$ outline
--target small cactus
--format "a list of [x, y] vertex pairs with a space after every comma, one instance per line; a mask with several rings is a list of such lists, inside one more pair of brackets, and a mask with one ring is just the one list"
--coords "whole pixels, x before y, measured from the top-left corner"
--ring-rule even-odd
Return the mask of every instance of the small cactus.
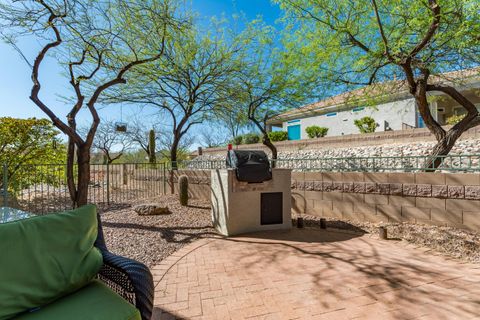
[[181, 175], [178, 180], [178, 184], [179, 194], [180, 204], [183, 206], [187, 206], [188, 204], [188, 197], [189, 199], [188, 192], [188, 177], [185, 175]]
[[149, 152], [148, 157], [149, 155], [149, 162], [153, 164], [154, 163], [156, 162], [156, 152], [155, 154], [156, 148], [156, 139], [155, 132], [152, 128], [149, 132], [149, 144], [148, 148]]

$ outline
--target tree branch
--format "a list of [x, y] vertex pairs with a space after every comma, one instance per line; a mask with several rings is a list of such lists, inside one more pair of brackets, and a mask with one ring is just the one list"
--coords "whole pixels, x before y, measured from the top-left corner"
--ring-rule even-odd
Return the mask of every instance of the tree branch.
[[55, 14], [52, 8], [47, 5], [43, 0], [38, 1], [50, 14], [48, 21], [48, 25], [53, 31], [55, 35], [55, 41], [48, 43], [41, 49], [34, 62], [31, 76], [33, 84], [31, 91], [30, 98], [51, 120], [61, 131], [72, 139], [75, 143], [79, 144], [83, 142], [80, 136], [66, 124], [58, 118], [52, 110], [45, 105], [38, 96], [41, 86], [39, 79], [39, 69], [48, 51], [60, 45], [62, 41], [59, 30], [55, 25], [55, 20], [65, 17], [65, 14], [59, 15]]
[[392, 63], [394, 59], [390, 53], [388, 42], [387, 38], [385, 34], [379, 13], [377, 5], [376, 0], [372, 0], [372, 3], [377, 23], [385, 49], [385, 54]]
[[432, 23], [431, 23], [427, 32], [421, 41], [421, 42], [416, 45], [408, 55], [409, 58], [413, 58], [418, 53], [429, 43], [438, 28], [440, 21], [441, 15], [441, 11], [440, 7], [437, 2], [437, 0], [429, 0], [429, 8], [432, 12], [434, 16]]
[[437, 91], [445, 93], [457, 102], [462, 106], [470, 113], [477, 115], [478, 114], [478, 110], [476, 109], [475, 105], [464, 96], [456, 89], [453, 87], [434, 84], [430, 84], [426, 87], [427, 91]]

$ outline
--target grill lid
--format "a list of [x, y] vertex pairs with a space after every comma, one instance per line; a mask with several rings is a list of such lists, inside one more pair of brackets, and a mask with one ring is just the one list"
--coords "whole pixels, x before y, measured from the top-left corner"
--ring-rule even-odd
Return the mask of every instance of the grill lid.
[[236, 174], [237, 180], [246, 182], [257, 183], [272, 179], [272, 176], [270, 168], [270, 163], [268, 157], [265, 152], [254, 150], [229, 150], [227, 156], [226, 163], [228, 168], [232, 168], [236, 169]]

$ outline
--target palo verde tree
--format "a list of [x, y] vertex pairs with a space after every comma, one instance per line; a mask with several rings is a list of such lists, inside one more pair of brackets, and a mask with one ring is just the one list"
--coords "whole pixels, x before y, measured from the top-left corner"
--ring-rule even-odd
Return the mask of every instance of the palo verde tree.
[[[441, 157], [447, 155], [463, 132], [480, 124], [479, 114], [474, 104], [459, 88], [472, 77], [478, 77], [480, 61], [480, 3], [476, 0], [360, 0], [356, 1], [340, 0], [311, 1], [307, 0], [276, 0], [286, 12], [286, 18], [289, 22], [294, 35], [290, 39], [291, 45], [289, 49], [301, 56], [306, 68], [317, 70], [318, 77], [330, 81], [334, 86], [343, 85], [357, 87], [368, 85], [374, 89], [368, 94], [379, 96], [393, 94], [397, 91], [405, 91], [413, 96], [418, 110], [426, 125], [437, 141], [427, 165], [428, 171], [435, 171], [442, 162]], [[453, 100], [465, 109], [467, 115], [449, 129], [444, 129], [432, 114], [429, 104], [430, 95], [441, 93]], [[398, 81], [392, 81], [379, 85], [374, 85], [389, 80], [394, 80], [394, 73]]]
[[[111, 164], [116, 160], [120, 159], [129, 148], [130, 146], [130, 141], [127, 136], [123, 133], [117, 132], [115, 122], [108, 120], [102, 120], [97, 129], [92, 145], [93, 148], [101, 152], [103, 156], [103, 164]], [[82, 135], [88, 134], [88, 128], [81, 128], [80, 131]]]
[[268, 133], [268, 121], [276, 115], [305, 101], [311, 91], [312, 81], [307, 69], [300, 73], [296, 65], [292, 64], [280, 41], [279, 32], [274, 27], [267, 25], [261, 21], [257, 20], [251, 22], [239, 36], [237, 41], [242, 43], [241, 65], [228, 95], [231, 105], [241, 108], [246, 116], [262, 134], [262, 143], [269, 148], [272, 154], [272, 159], [277, 159], [277, 149], [270, 139]]
[[[166, 129], [167, 130], [161, 131], [161, 135], [158, 140], [159, 142], [159, 153], [163, 162], [171, 162], [171, 150], [175, 140], [170, 130]], [[186, 133], [182, 138], [177, 146], [176, 161], [180, 161], [187, 160], [190, 154], [190, 149], [197, 139], [197, 136], [192, 133]]]
[[193, 23], [191, 28], [166, 43], [164, 58], [142, 66], [134, 71], [132, 78], [131, 86], [120, 88], [106, 100], [114, 103], [125, 102], [132, 104], [148, 105], [156, 108], [170, 120], [171, 130], [169, 142], [169, 158], [174, 170], [177, 165], [177, 155], [182, 138], [187, 134], [192, 127], [203, 122], [211, 116], [212, 110], [224, 100], [223, 89], [231, 80], [231, 76], [236, 66], [234, 57], [238, 49], [224, 39], [226, 35], [218, 24], [211, 26], [212, 31], [206, 32]]
[[[217, 106], [214, 111], [211, 125], [215, 126], [220, 125], [224, 129], [228, 131], [230, 139], [234, 139], [235, 137], [239, 136], [241, 132], [251, 124], [244, 109], [238, 107], [233, 99], [226, 99], [226, 101], [222, 101], [222, 105]], [[216, 138], [217, 142], [220, 142], [221, 139]]]
[[212, 122], [208, 122], [199, 129], [201, 130], [197, 130], [198, 134], [197, 137], [200, 139], [196, 140], [203, 146], [207, 148], [214, 148], [219, 147], [226, 144], [229, 140], [232, 134], [229, 134], [224, 130], [223, 123], [221, 128], [216, 128], [216, 122], [210, 123]]
[[[139, 0], [129, 1], [111, 0], [101, 1], [87, 0], [83, 1], [67, 0], [26, 0], [15, 1], [11, 4], [0, 4], [0, 20], [3, 38], [20, 52], [15, 41], [19, 36], [26, 35], [43, 43], [41, 48], [32, 63], [23, 53], [24, 58], [31, 67], [31, 76], [33, 83], [30, 98], [50, 119], [57, 128], [68, 137], [67, 180], [70, 196], [74, 206], [80, 206], [87, 203], [90, 174], [90, 152], [100, 120], [96, 108], [99, 97], [108, 89], [127, 82], [126, 75], [133, 69], [145, 63], [157, 60], [162, 56], [168, 32], [177, 26], [170, 0]], [[42, 67], [48, 56], [52, 56], [57, 63], [64, 67], [73, 96], [70, 100], [71, 106], [65, 120], [61, 120], [49, 103], [40, 96]], [[77, 116], [82, 109], [86, 109], [92, 119], [86, 135], [82, 136], [77, 128]], [[149, 34], [157, 34], [156, 38], [152, 39]]]

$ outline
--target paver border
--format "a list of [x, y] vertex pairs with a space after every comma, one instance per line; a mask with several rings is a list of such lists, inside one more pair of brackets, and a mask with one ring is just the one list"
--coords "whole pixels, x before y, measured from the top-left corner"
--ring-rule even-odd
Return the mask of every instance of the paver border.
[[155, 289], [169, 271], [174, 266], [183, 258], [195, 250], [208, 244], [212, 241], [223, 237], [215, 235], [207, 238], [202, 238], [190, 243], [176, 251], [163, 260], [157, 265], [154, 266], [150, 269], [152, 273], [154, 284]]

